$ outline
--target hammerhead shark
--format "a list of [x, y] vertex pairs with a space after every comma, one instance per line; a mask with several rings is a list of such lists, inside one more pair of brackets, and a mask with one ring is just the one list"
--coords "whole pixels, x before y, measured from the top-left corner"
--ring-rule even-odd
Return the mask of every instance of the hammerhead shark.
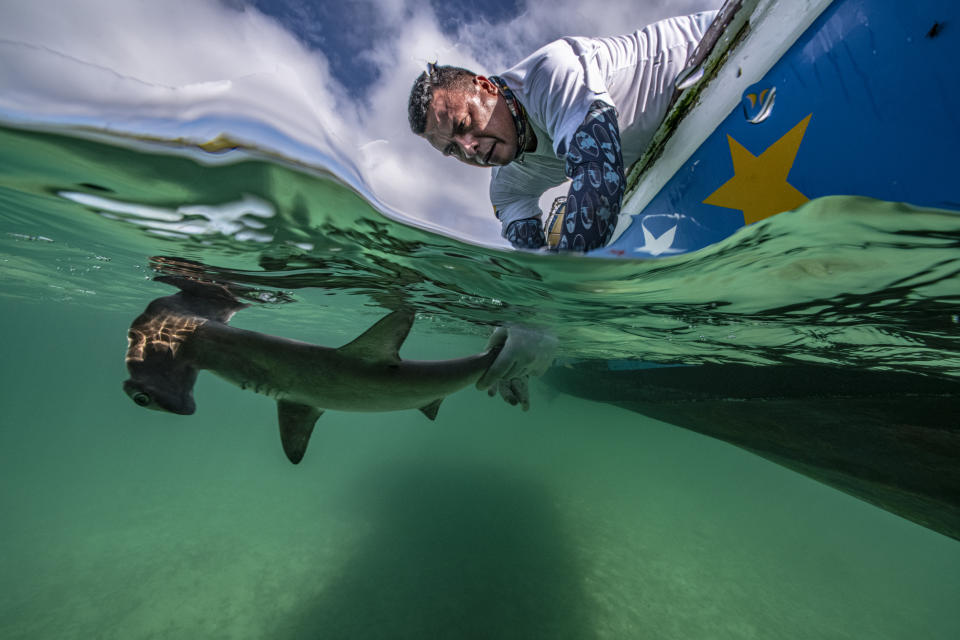
[[138, 406], [185, 415], [196, 411], [192, 392], [199, 370], [208, 370], [236, 386], [276, 399], [281, 440], [286, 457], [295, 465], [302, 460], [317, 419], [326, 409], [367, 412], [418, 409], [433, 421], [444, 397], [476, 382], [496, 358], [499, 348], [463, 358], [438, 361], [401, 360], [397, 353], [412, 327], [414, 314], [397, 310], [378, 321], [359, 337], [338, 349], [330, 348], [228, 326], [228, 322], [237, 311], [246, 307], [223, 285], [174, 276], [162, 276], [156, 279], [180, 288], [178, 293], [153, 300], [129, 328], [126, 364], [131, 377], [122, 384], [125, 392]]

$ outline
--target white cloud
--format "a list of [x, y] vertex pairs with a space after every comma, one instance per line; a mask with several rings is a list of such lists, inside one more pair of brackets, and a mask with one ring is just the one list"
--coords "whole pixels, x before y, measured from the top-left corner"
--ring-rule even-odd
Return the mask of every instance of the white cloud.
[[[378, 68], [381, 78], [358, 102], [331, 74], [322, 52], [309, 50], [276, 22], [254, 10], [236, 11], [214, 0], [167, 0], [163, 2], [131, 2], [127, 0], [0, 0], [0, 117], [17, 120], [95, 124], [117, 130], [205, 139], [224, 131], [333, 169], [355, 186], [365, 182], [390, 209], [457, 236], [481, 242], [503, 244], [487, 198], [488, 171], [459, 165], [441, 156], [409, 132], [405, 105], [412, 81], [429, 59], [494, 73], [559, 35], [608, 35], [624, 32], [661, 18], [717, 6], [718, 0], [613, 1], [598, 5], [567, 0], [529, 2], [522, 15], [497, 26], [471, 20], [468, 13], [454, 38], [442, 33], [428, 4], [393, 0], [377, 0], [381, 24], [389, 24], [395, 37], [371, 39], [369, 48], [355, 55]], [[255, 123], [270, 123], [274, 133]]]
[[[237, 12], [212, 1], [170, 0], [164, 3], [87, 0], [83, 3], [51, 0], [20, 3], [4, 0], [0, 8], [0, 113], [9, 119], [39, 122], [87, 124], [120, 131], [205, 140], [224, 131], [315, 163], [330, 166], [352, 183], [360, 179], [355, 163], [355, 132], [359, 130], [355, 111], [341, 101], [344, 92], [330, 76], [324, 58], [310, 52], [272, 20], [254, 11]], [[258, 123], [271, 123], [270, 132]]]

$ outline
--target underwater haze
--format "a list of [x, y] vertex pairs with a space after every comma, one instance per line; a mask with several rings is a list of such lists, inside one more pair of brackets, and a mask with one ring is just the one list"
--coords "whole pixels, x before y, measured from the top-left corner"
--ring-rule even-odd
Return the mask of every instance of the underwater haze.
[[470, 245], [393, 221], [334, 175], [246, 147], [203, 149], [178, 142], [0, 128], [0, 317], [3, 357], [0, 397], [0, 638], [236, 638], [907, 639], [960, 637], [960, 543], [731, 445], [607, 404], [576, 398], [535, 381], [529, 413], [469, 388], [446, 399], [434, 423], [416, 411], [382, 413], [327, 412], [320, 418], [304, 462], [293, 467], [282, 454], [273, 402], [201, 372], [192, 417], [142, 410], [122, 393], [127, 327], [151, 300], [175, 292], [152, 277], [174, 272], [242, 286], [249, 306], [231, 324], [331, 347], [347, 343], [393, 308], [413, 308], [418, 318], [400, 356], [417, 359], [453, 358], [481, 352], [494, 326], [508, 321], [540, 326], [558, 335], [562, 361], [631, 359], [651, 364], [772, 365], [814, 363], [851, 371], [891, 371], [940, 382], [960, 377], [957, 329], [959, 216], [860, 198], [826, 198], [762, 222], [695, 254], [644, 262], [526, 254]]

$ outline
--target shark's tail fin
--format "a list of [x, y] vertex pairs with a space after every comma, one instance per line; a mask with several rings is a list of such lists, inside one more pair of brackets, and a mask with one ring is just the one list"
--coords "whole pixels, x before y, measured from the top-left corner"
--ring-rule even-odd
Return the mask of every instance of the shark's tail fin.
[[156, 280], [179, 287], [179, 293], [154, 300], [141, 315], [134, 320], [128, 332], [128, 345], [126, 363], [131, 376], [124, 384], [124, 391], [139, 406], [181, 414], [191, 414], [196, 410], [192, 392], [197, 376], [191, 353], [191, 338], [202, 325], [209, 321], [226, 323], [236, 311], [247, 306], [237, 300], [227, 288], [221, 285], [178, 276], [161, 276]]

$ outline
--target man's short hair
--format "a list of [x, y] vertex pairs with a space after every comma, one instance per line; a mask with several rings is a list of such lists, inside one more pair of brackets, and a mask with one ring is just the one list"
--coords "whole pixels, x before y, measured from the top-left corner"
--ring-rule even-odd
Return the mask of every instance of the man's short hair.
[[472, 81], [476, 74], [462, 67], [430, 65], [429, 70], [420, 74], [415, 81], [410, 94], [408, 106], [408, 117], [411, 130], [418, 135], [422, 135], [426, 129], [427, 111], [433, 99], [433, 88], [449, 89], [465, 86]]

